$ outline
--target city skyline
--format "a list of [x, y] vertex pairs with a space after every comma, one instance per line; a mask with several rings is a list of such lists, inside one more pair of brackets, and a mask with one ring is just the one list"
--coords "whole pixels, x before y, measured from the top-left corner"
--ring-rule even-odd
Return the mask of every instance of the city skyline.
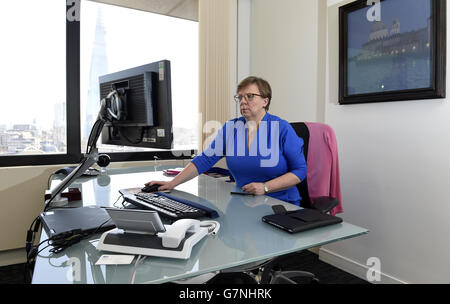
[[67, 151], [66, 144], [66, 103], [59, 103], [54, 105], [54, 113], [53, 117], [57, 117], [60, 119], [54, 119], [53, 124], [51, 128], [45, 129], [38, 127], [35, 120], [27, 124], [15, 124], [8, 126], [5, 124], [0, 124], [0, 154], [5, 155], [30, 154], [59, 153], [64, 153]]

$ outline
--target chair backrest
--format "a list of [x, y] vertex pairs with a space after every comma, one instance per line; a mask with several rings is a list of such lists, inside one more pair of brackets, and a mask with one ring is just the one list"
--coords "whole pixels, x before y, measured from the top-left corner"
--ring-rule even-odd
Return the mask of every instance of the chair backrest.
[[[304, 122], [294, 122], [290, 123], [293, 128], [296, 132], [299, 137], [303, 139], [304, 142], [303, 151], [305, 159], [307, 161], [309, 142], [309, 136], [310, 136], [308, 128]], [[301, 183], [297, 184], [297, 188], [299, 192], [302, 199], [300, 205], [301, 207], [306, 208], [311, 208], [311, 202], [308, 189], [308, 183], [306, 177]]]
[[339, 173], [339, 164], [336, 137], [334, 131], [329, 125], [315, 122], [296, 122], [291, 124], [298, 136], [304, 140], [304, 153], [308, 168], [307, 177], [297, 187], [302, 198], [300, 205], [305, 208], [315, 208], [333, 215], [343, 212]]

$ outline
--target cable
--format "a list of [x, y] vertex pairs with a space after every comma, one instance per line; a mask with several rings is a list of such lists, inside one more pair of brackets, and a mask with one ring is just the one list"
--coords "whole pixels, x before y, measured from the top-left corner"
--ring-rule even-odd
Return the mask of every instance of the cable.
[[[122, 195], [120, 195], [113, 204], [113, 207], [120, 209], [123, 209], [124, 208], [124, 204], [125, 200]], [[122, 206], [123, 207], [119, 207], [116, 205], [120, 198], [124, 199], [123, 200], [121, 204]]]
[[39, 216], [35, 218], [31, 224], [29, 228], [29, 230], [32, 230], [32, 227], [35, 222], [39, 219]]
[[[49, 242], [49, 239], [45, 239], [47, 240], [42, 241], [29, 252], [27, 252], [27, 259], [25, 264], [24, 275], [24, 281], [25, 283], [29, 283], [31, 281], [33, 269], [32, 265], [35, 261], [34, 260], [38, 255], [41, 252], [45, 249], [51, 245], [49, 244], [40, 250], [38, 250], [41, 245], [46, 242]], [[29, 280], [28, 278], [27, 276], [29, 276]]]
[[108, 222], [112, 219], [111, 218], [107, 220], [97, 227], [95, 231], [86, 235], [86, 237], [97, 233], [101, 228], [102, 227]]
[[[35, 236], [38, 231], [40, 227], [41, 221], [40, 216], [37, 216], [33, 221], [30, 226], [28, 232], [27, 230], [26, 245], [25, 247], [26, 251], [27, 256], [28, 255], [32, 249], [35, 238]], [[34, 227], [33, 229], [33, 225], [34, 223]]]
[[43, 250], [49, 246], [49, 245], [46, 246], [40, 250], [38, 250], [41, 245], [46, 242], [49, 242], [49, 239], [46, 239], [38, 244], [37, 246], [32, 247], [32, 249], [27, 251], [27, 257], [26, 255], [27, 260], [26, 261], [24, 275], [24, 279], [25, 283], [28, 283], [27, 276], [28, 275], [29, 275], [31, 279], [32, 276], [32, 273], [31, 268], [32, 270], [31, 264], [34, 263], [34, 260], [37, 255]]
[[122, 136], [130, 143], [133, 144], [139, 144], [143, 141], [145, 130], [145, 129], [146, 128], [142, 127], [141, 135], [140, 133], [140, 138], [136, 140], [138, 141], [133, 141], [124, 133], [126, 132], [120, 132], [121, 129], [125, 129], [119, 127], [119, 131]]
[[[37, 245], [33, 247], [33, 250], [28, 254], [27, 255], [27, 263], [29, 263], [32, 259], [36, 257], [38, 253], [42, 251], [42, 248], [39, 252], [38, 250], [41, 245], [46, 242], [49, 242], [50, 240], [50, 238], [41, 242]], [[48, 247], [47, 245], [44, 249]]]
[[52, 245], [50, 244], [46, 244], [48, 245], [44, 247], [36, 253], [36, 256], [38, 256], [40, 252], [41, 252], [50, 246]]
[[110, 221], [111, 221], [111, 217], [109, 219], [105, 221], [96, 228], [93, 232], [87, 233], [82, 233], [80, 229], [73, 230], [66, 233], [62, 233], [62, 236], [56, 235], [56, 239], [52, 239], [52, 244], [51, 244], [54, 248], [51, 249], [50, 252], [55, 253], [59, 253], [63, 251], [67, 248], [81, 241], [82, 240], [87, 238], [97, 233], [104, 225]]
[[132, 274], [131, 273], [130, 279], [128, 283], [130, 284], [134, 284], [135, 276], [137, 268], [137, 267], [142, 261], [146, 259], [146, 256], [144, 256], [141, 260], [141, 257], [143, 256], [139, 255], [135, 263], [135, 265], [133, 269]]
[[[63, 251], [67, 248], [96, 233], [107, 223], [111, 220], [111, 217], [96, 228], [96, 230], [90, 233], [82, 233], [81, 229], [76, 229], [56, 235], [39, 243], [36, 247], [35, 245], [32, 250], [27, 252], [27, 264], [29, 264], [37, 255], [41, 251], [49, 246], [54, 246], [49, 252], [57, 254]], [[49, 242], [49, 245], [42, 249], [38, 251], [39, 247], [45, 242]]]
[[51, 180], [54, 175], [54, 173], [52, 173], [49, 177], [47, 183], [47, 189], [50, 190], [50, 185], [51, 187], [50, 182]]
[[201, 221], [200, 223], [200, 227], [203, 227], [208, 228], [208, 235], [216, 235], [220, 228], [220, 223], [216, 221]]
[[59, 234], [51, 238], [51, 246], [53, 246], [53, 248], [49, 250], [52, 254], [53, 253], [57, 254], [63, 251], [70, 246], [79, 242], [84, 238], [84, 236], [81, 232], [81, 229], [75, 229], [77, 230], [73, 230], [63, 233]]

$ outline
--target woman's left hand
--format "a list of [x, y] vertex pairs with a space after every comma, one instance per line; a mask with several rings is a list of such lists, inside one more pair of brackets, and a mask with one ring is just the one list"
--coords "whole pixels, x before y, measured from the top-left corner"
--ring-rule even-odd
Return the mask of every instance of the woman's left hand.
[[243, 190], [249, 193], [256, 195], [264, 195], [264, 184], [262, 183], [251, 183], [242, 187]]

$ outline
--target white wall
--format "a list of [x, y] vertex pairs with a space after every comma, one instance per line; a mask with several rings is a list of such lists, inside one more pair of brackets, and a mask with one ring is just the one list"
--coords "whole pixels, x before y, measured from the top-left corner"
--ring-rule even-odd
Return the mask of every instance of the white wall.
[[345, 212], [344, 220], [366, 227], [371, 231], [366, 237], [345, 241], [326, 247], [330, 251], [365, 265], [368, 257], [379, 257], [381, 262], [381, 272], [402, 281], [418, 283], [432, 282], [450, 283], [450, 242], [446, 239], [450, 228], [448, 217], [450, 210], [450, 199], [448, 192], [450, 181], [450, 102], [446, 99], [395, 102], [338, 106], [338, 7], [350, 1], [328, 6], [328, 73], [326, 109], [326, 122], [333, 126], [338, 137], [342, 187]]
[[[447, 238], [450, 227], [450, 198], [448, 191], [450, 184], [450, 103], [447, 99], [393, 102], [338, 106], [338, 7], [348, 2], [330, 1], [320, 0], [253, 0], [251, 14], [251, 73], [265, 77], [273, 84], [274, 94], [273, 113], [291, 121], [298, 120], [324, 121], [334, 128], [338, 141], [344, 209], [342, 216], [345, 221], [371, 229], [368, 235], [325, 246], [321, 252], [323, 259], [364, 278], [367, 271], [366, 263], [369, 257], [378, 257], [381, 262], [382, 282], [450, 283], [450, 243]], [[323, 77], [323, 61], [326, 73]], [[325, 94], [322, 101], [320, 91]], [[322, 30], [325, 25], [325, 36]]]
[[324, 2], [315, 0], [283, 0], [279, 1], [267, 0], [253, 0], [251, 9], [250, 66], [251, 74], [265, 78], [272, 85], [273, 97], [269, 111], [291, 122], [298, 121], [323, 121], [324, 89], [318, 85], [324, 82], [325, 63], [317, 54], [325, 54], [325, 49], [320, 47], [324, 40], [319, 40], [319, 35], [323, 35], [324, 28], [319, 25], [319, 7], [323, 6]]

